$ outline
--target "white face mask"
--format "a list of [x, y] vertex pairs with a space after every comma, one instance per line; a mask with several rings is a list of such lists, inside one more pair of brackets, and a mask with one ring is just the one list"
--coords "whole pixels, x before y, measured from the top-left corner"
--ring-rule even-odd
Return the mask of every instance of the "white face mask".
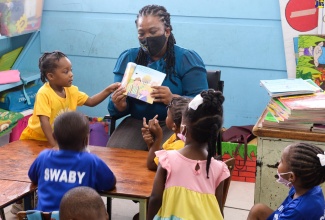
[[292, 171], [284, 173], [279, 173], [277, 169], [277, 171], [278, 179], [276, 180], [277, 182], [285, 185], [286, 186], [290, 188], [292, 187], [292, 183], [289, 181], [283, 178], [281, 175], [284, 175], [289, 173], [293, 173]]
[[177, 134], [177, 137], [185, 143], [186, 141], [186, 132], [184, 136], [183, 133], [184, 127], [187, 125], [181, 125], [182, 130], [181, 131], [181, 132]]

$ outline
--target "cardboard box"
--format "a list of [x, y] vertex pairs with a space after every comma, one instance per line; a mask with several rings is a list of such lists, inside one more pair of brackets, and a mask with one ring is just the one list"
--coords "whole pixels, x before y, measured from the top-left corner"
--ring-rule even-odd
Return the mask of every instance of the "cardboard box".
[[41, 25], [42, 12], [43, 6], [43, 0], [0, 0], [0, 31], [1, 35], [9, 36], [9, 37], [35, 31], [39, 29]]

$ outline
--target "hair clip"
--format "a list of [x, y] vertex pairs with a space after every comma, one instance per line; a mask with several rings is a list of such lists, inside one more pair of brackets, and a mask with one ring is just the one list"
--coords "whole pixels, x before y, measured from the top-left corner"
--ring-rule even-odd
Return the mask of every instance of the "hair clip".
[[317, 154], [317, 157], [319, 157], [320, 162], [322, 166], [325, 166], [325, 151], [324, 154]]
[[196, 95], [192, 101], [188, 104], [188, 107], [194, 110], [196, 110], [200, 104], [201, 105], [203, 103], [203, 99], [201, 95], [199, 94], [197, 95]]

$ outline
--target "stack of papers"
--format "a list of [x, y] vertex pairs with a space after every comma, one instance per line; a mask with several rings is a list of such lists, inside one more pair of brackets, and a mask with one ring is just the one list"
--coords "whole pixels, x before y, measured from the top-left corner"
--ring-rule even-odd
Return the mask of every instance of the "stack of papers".
[[268, 94], [272, 97], [288, 96], [293, 95], [310, 94], [322, 91], [322, 89], [315, 84], [312, 80], [304, 80], [300, 78], [296, 79], [284, 79], [266, 80], [262, 80], [260, 81], [261, 85], [262, 86], [267, 90]]

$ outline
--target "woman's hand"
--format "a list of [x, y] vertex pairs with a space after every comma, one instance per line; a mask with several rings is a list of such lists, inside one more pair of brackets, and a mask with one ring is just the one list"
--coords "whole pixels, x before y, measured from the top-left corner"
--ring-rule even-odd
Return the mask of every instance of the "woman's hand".
[[154, 102], [161, 102], [165, 104], [166, 105], [168, 105], [171, 101], [174, 95], [171, 92], [169, 88], [170, 87], [164, 86], [152, 86], [153, 90], [150, 95], [154, 98]]
[[126, 91], [127, 90], [123, 87], [121, 87], [114, 91], [114, 92], [111, 97], [112, 100], [114, 104], [117, 109], [117, 110], [121, 112], [125, 110], [127, 106], [126, 98], [127, 96], [122, 93], [125, 93]]

